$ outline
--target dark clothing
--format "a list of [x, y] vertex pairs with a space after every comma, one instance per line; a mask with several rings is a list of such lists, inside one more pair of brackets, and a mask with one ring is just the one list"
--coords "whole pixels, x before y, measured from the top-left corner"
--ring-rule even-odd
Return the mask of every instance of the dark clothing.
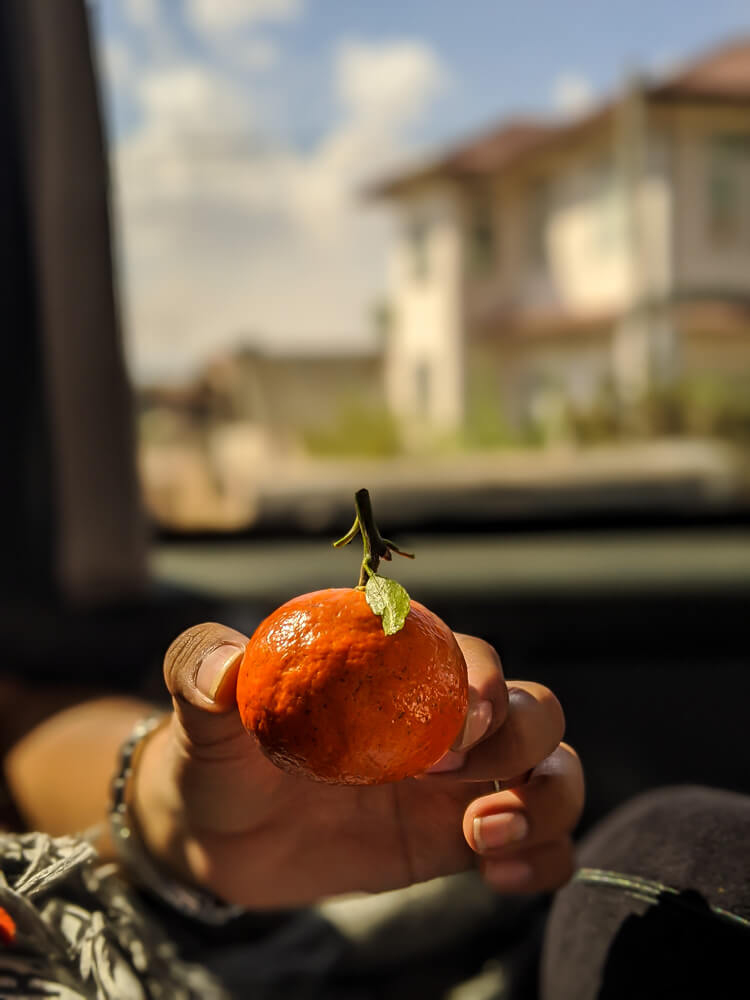
[[747, 960], [750, 953], [750, 798], [735, 793], [703, 788], [687, 787], [653, 791], [621, 807], [595, 828], [582, 845], [578, 856], [582, 869], [574, 881], [557, 895], [549, 920], [544, 950], [542, 1000], [645, 1000], [671, 998], [728, 998], [747, 994]]

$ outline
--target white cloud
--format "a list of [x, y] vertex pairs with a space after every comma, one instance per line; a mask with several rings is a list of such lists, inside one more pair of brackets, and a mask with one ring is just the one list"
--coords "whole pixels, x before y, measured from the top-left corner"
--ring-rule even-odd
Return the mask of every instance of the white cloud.
[[375, 44], [348, 41], [339, 47], [336, 58], [335, 75], [337, 94], [345, 110], [344, 120], [324, 138], [309, 157], [296, 163], [291, 173], [289, 195], [300, 223], [321, 240], [339, 239], [356, 208], [353, 203], [357, 191], [366, 181], [393, 164], [408, 147], [409, 128], [444, 86], [447, 75], [433, 51], [423, 43], [400, 41]]
[[129, 49], [123, 44], [113, 39], [106, 39], [97, 51], [101, 69], [108, 87], [119, 90], [127, 89], [132, 81], [132, 62]]
[[555, 109], [566, 115], [574, 115], [583, 113], [592, 105], [595, 97], [594, 89], [590, 81], [580, 73], [567, 71], [560, 74], [553, 83], [552, 92], [552, 102]]
[[225, 82], [217, 75], [196, 64], [183, 64], [144, 75], [137, 86], [145, 116], [145, 130], [169, 135], [207, 132], [211, 133], [233, 127], [240, 128], [248, 124], [249, 106], [247, 97]]
[[279, 58], [279, 50], [277, 45], [269, 39], [257, 36], [239, 40], [233, 49], [233, 56], [236, 64], [249, 70], [259, 72], [269, 70], [275, 66]]
[[196, 29], [211, 32], [221, 32], [234, 30], [239, 27], [251, 26], [262, 22], [289, 21], [298, 18], [303, 12], [303, 0], [187, 0], [187, 9], [188, 15]]
[[179, 60], [181, 56], [181, 41], [166, 13], [172, 0], [121, 0], [125, 16], [140, 34], [140, 40], [146, 51], [138, 52], [138, 63], [165, 64]]
[[239, 332], [256, 331], [277, 344], [362, 343], [368, 334], [368, 308], [383, 289], [386, 212], [363, 204], [358, 193], [365, 181], [409, 152], [411, 128], [440, 90], [446, 75], [434, 53], [424, 44], [398, 41], [384, 44], [346, 43], [337, 53], [331, 76], [341, 102], [342, 116], [312, 148], [302, 151], [270, 141], [259, 132], [252, 94], [201, 64], [186, 62], [143, 74], [136, 87], [143, 114], [142, 126], [119, 145], [115, 160], [119, 214], [123, 236], [130, 352], [135, 374], [189, 368]]
[[159, 18], [158, 0], [125, 0], [124, 6], [125, 14], [132, 23], [142, 28], [147, 28], [155, 24]]
[[446, 74], [434, 52], [424, 43], [408, 41], [380, 44], [347, 41], [338, 50], [336, 75], [339, 97], [354, 116], [383, 117], [391, 121], [406, 123], [422, 110], [426, 103], [434, 98], [445, 85]]
[[186, 0], [185, 15], [194, 32], [212, 52], [216, 61], [235, 70], [256, 73], [268, 71], [278, 63], [280, 54], [279, 46], [269, 38], [258, 33], [259, 27], [276, 22], [289, 22], [298, 19], [304, 11], [303, 0], [205, 0]]

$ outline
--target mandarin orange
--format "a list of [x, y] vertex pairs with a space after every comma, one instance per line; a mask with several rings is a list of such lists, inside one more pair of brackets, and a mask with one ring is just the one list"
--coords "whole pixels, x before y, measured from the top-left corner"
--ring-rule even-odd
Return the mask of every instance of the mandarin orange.
[[247, 647], [238, 677], [237, 700], [243, 724], [257, 739], [264, 753], [280, 768], [329, 783], [363, 785], [393, 782], [424, 772], [452, 746], [462, 727], [468, 702], [467, 669], [462, 653], [449, 627], [420, 603], [412, 601], [402, 627], [393, 634], [385, 634], [381, 621], [371, 609], [361, 588], [323, 590], [294, 598], [273, 612], [256, 630]]

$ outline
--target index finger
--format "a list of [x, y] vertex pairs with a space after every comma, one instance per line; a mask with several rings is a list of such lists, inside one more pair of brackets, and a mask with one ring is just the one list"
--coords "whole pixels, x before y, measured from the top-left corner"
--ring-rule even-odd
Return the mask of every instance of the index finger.
[[469, 702], [464, 727], [454, 746], [455, 751], [463, 752], [497, 731], [504, 722], [508, 712], [508, 694], [500, 658], [493, 646], [478, 637], [456, 633], [455, 637], [466, 661], [469, 684]]

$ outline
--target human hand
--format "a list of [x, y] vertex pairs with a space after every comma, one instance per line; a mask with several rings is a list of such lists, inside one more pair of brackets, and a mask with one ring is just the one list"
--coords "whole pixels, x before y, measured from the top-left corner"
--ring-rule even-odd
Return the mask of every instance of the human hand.
[[576, 753], [563, 742], [564, 716], [555, 696], [546, 688], [532, 682], [504, 681], [499, 657], [487, 643], [469, 636], [456, 635], [466, 658], [470, 685], [470, 707], [459, 744], [428, 775], [380, 786], [327, 786], [280, 770], [268, 760], [242, 726], [235, 702], [236, 677], [247, 637], [231, 629], [212, 623], [191, 628], [174, 642], [165, 656], [164, 675], [175, 708], [168, 725], [146, 742], [138, 770], [133, 805], [144, 841], [154, 857], [179, 877], [210, 890], [227, 901], [254, 907], [284, 907], [347, 891], [383, 891], [470, 868], [477, 863], [487, 883], [500, 891], [527, 892], [555, 889], [572, 874], [573, 856], [570, 835], [583, 805], [583, 777]]

